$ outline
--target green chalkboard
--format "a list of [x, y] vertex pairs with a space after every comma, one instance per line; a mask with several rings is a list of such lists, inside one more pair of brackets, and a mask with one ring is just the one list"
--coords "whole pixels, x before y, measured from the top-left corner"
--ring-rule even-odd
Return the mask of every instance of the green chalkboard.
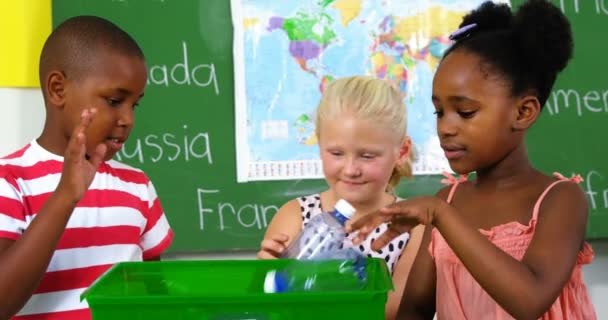
[[[229, 0], [138, 0], [124, 1], [102, 0], [53, 0], [53, 25], [75, 15], [90, 14], [104, 17], [116, 23], [136, 38], [146, 55], [150, 77], [145, 96], [136, 115], [136, 127], [117, 159], [144, 170], [154, 182], [171, 225], [175, 232], [175, 240], [170, 250], [174, 252], [244, 250], [257, 249], [266, 227], [280, 205], [295, 197], [323, 190], [326, 186], [324, 180], [303, 180], [236, 183], [234, 87], [231, 14]], [[578, 114], [575, 101], [571, 100], [569, 109], [562, 104], [553, 114], [546, 112], [530, 135], [529, 148], [532, 159], [545, 171], [580, 172], [590, 183], [590, 194], [594, 201], [588, 236], [593, 237], [608, 236], [608, 162], [601, 162], [606, 135], [600, 129], [600, 122], [608, 117], [606, 78], [600, 70], [608, 70], [608, 60], [602, 59], [601, 54], [608, 46], [599, 42], [601, 25], [608, 27], [606, 16], [584, 12], [581, 3], [581, 14], [573, 17], [577, 40], [577, 58], [559, 82], [557, 89], [572, 89], [578, 92], [582, 115]], [[418, 176], [413, 180], [403, 182], [397, 192], [404, 197], [433, 193], [441, 187], [438, 176]], [[589, 56], [579, 57], [581, 51]]]
[[[562, 9], [571, 22], [575, 41], [574, 59], [559, 77], [540, 118], [528, 134], [528, 151], [533, 163], [546, 172], [558, 171], [568, 176], [577, 172], [586, 180], [580, 184], [588, 195], [590, 211], [587, 238], [608, 238], [608, 160], [608, 151], [606, 147], [608, 115], [608, 62], [604, 54], [608, 49], [608, 42], [600, 40], [608, 29], [608, 4], [604, 1], [552, 0], [551, 2]], [[513, 8], [517, 8], [524, 0], [512, 0]]]

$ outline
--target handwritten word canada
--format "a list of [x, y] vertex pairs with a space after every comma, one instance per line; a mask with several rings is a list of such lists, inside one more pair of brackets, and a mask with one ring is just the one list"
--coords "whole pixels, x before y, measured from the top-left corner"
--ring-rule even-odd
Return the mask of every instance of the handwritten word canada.
[[172, 84], [175, 85], [194, 85], [200, 87], [205, 87], [212, 86], [216, 95], [219, 95], [220, 92], [216, 75], [215, 66], [213, 63], [192, 65], [189, 59], [187, 42], [182, 41], [181, 61], [177, 62], [173, 65], [161, 64], [152, 64], [149, 69], [149, 73], [148, 84], [158, 85], [168, 87]]

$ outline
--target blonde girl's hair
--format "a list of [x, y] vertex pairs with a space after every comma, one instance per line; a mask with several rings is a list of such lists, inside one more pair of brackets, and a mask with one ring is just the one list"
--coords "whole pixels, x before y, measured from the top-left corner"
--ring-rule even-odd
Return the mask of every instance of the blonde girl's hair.
[[[326, 87], [316, 112], [316, 134], [319, 139], [321, 135], [320, 124], [327, 120], [334, 120], [343, 113], [349, 112], [360, 118], [371, 121], [379, 127], [388, 128], [403, 143], [406, 138], [407, 120], [406, 109], [400, 91], [386, 81], [367, 76], [353, 76], [334, 80]], [[414, 160], [414, 151], [412, 146], [407, 159], [394, 168], [387, 187], [387, 191], [393, 192], [402, 177], [412, 177], [412, 164]]]

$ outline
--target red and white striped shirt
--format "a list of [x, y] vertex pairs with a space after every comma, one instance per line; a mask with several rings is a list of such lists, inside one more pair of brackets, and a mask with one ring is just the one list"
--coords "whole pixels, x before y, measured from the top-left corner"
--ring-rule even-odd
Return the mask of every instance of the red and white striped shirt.
[[[91, 318], [86, 301], [80, 301], [80, 294], [113, 264], [124, 261], [137, 261], [158, 256], [170, 245], [173, 235], [152, 183], [141, 170], [111, 160], [101, 163], [90, 187], [74, 210], [54, 253], [47, 270], [38, 287], [31, 298], [13, 319], [18, 320], [59, 319], [66, 320]], [[33, 141], [22, 149], [0, 160], [0, 238], [17, 240], [29, 226], [40, 209], [59, 183], [62, 168], [63, 158], [47, 151]]]

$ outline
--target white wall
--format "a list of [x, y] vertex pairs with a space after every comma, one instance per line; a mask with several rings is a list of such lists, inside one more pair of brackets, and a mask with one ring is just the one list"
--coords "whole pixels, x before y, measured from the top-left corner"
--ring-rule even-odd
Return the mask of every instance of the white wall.
[[[0, 154], [4, 155], [22, 146], [38, 136], [42, 129], [45, 116], [43, 102], [39, 89], [14, 89], [0, 88], [0, 106], [1, 110], [0, 117]], [[608, 319], [608, 280], [608, 241], [591, 241], [596, 254], [594, 262], [590, 265], [584, 268], [584, 277], [597, 312], [598, 319]], [[255, 252], [226, 252], [223, 253], [166, 254], [163, 259], [255, 259]]]
[[597, 313], [597, 319], [608, 319], [608, 241], [607, 239], [602, 241], [591, 241], [591, 244], [595, 252], [595, 258], [591, 265], [584, 268], [584, 278], [587, 285], [594, 305]]
[[0, 155], [5, 155], [21, 147], [33, 139], [38, 137], [42, 130], [44, 122], [45, 113], [41, 90], [38, 88], [19, 89], [13, 88], [0, 88]]

